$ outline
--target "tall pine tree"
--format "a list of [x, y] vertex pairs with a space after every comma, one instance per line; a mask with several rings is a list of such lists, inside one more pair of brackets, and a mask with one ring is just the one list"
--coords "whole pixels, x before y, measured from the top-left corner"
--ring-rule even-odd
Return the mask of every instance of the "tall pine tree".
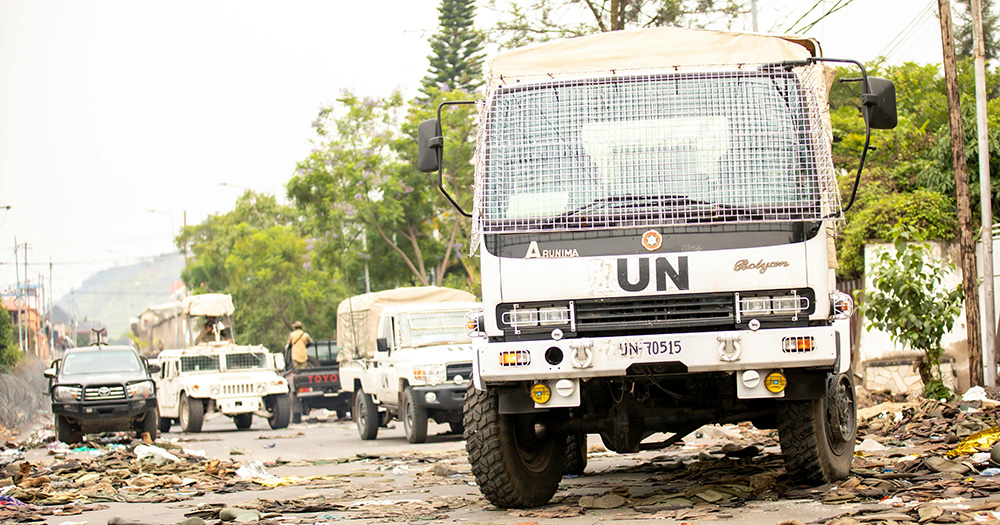
[[428, 56], [430, 62], [428, 73], [422, 81], [421, 91], [427, 98], [432, 98], [431, 90], [445, 86], [447, 90], [460, 89], [471, 93], [482, 86], [483, 36], [473, 28], [476, 8], [473, 0], [442, 0], [439, 9], [439, 30], [430, 40], [432, 54]]
[[[974, 43], [972, 21], [971, 0], [957, 0], [964, 7], [958, 14], [955, 29], [956, 55], [963, 58], [969, 58], [973, 57]], [[997, 31], [1000, 31], [1000, 17], [995, 9], [993, 0], [981, 0], [983, 33], [984, 37], [985, 59], [988, 61], [997, 58]]]

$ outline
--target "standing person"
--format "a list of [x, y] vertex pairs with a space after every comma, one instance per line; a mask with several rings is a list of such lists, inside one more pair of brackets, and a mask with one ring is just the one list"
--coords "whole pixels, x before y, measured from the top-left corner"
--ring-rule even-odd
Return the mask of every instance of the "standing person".
[[296, 320], [293, 324], [293, 331], [288, 335], [288, 344], [291, 349], [291, 357], [293, 368], [299, 369], [307, 367], [308, 356], [306, 346], [313, 342], [309, 334], [304, 331], [302, 322]]

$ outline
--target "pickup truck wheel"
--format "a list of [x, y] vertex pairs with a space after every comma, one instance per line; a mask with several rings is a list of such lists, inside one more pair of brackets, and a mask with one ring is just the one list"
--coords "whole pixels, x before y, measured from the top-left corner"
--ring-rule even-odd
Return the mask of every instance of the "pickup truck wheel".
[[267, 420], [271, 429], [282, 429], [288, 427], [291, 417], [291, 403], [288, 394], [280, 394], [265, 397], [265, 404], [272, 414]]
[[154, 440], [158, 438], [157, 430], [159, 422], [158, 411], [155, 407], [147, 411], [140, 423], [139, 427], [137, 430], [137, 438], [142, 439], [142, 433], [148, 433], [151, 440]]
[[186, 433], [195, 433], [200, 432], [202, 427], [204, 414], [204, 405], [199, 399], [190, 400], [186, 395], [182, 395], [179, 407], [179, 421], [182, 431]]
[[799, 482], [817, 485], [843, 480], [849, 475], [852, 463], [857, 432], [857, 421], [853, 382], [849, 372], [845, 374], [830, 374], [827, 380], [827, 393], [824, 398], [814, 400], [777, 402], [777, 423], [782, 454], [789, 477]]
[[244, 414], [239, 414], [234, 417], [234, 421], [236, 426], [238, 430], [243, 430], [247, 429], [251, 427], [253, 418], [253, 414], [249, 413]]
[[352, 411], [358, 430], [360, 436], [362, 440], [373, 440], [377, 436], [380, 417], [376, 406], [370, 394], [364, 393], [363, 390], [357, 390], [354, 395], [354, 407]]
[[158, 419], [158, 431], [161, 433], [169, 432], [171, 427], [172, 422], [172, 418], [160, 417]]
[[564, 473], [570, 475], [583, 475], [588, 460], [587, 455], [587, 435], [581, 432], [579, 433], [571, 433], [567, 435], [566, 452], [566, 461]]
[[69, 420], [64, 417], [59, 415], [55, 415], [56, 438], [60, 441], [68, 444], [81, 442], [83, 438], [83, 433], [72, 424]]
[[551, 422], [553, 414], [500, 414], [498, 396], [495, 390], [480, 391], [470, 386], [466, 396], [464, 418], [466, 446], [473, 474], [481, 491], [490, 502], [501, 508], [524, 508], [547, 504], [556, 491], [565, 467], [567, 439], [565, 435], [546, 431], [545, 422]]
[[300, 412], [293, 412], [292, 415], [292, 423], [297, 423], [295, 424], [301, 423], [302, 417], [302, 413]]
[[422, 443], [426, 442], [427, 433], [428, 417], [426, 406], [422, 406], [417, 403], [416, 395], [412, 389], [408, 387], [404, 391], [401, 410], [401, 417], [403, 421], [404, 431], [409, 443]]

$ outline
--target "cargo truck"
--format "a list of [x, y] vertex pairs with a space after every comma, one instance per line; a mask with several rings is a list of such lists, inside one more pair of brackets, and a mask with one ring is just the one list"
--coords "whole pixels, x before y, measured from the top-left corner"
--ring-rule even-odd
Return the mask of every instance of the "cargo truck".
[[834, 235], [845, 210], [833, 169], [828, 96], [839, 64], [853, 67], [851, 82], [867, 132], [854, 181], [855, 192], [869, 147], [870, 130], [896, 126], [895, 87], [887, 80], [870, 77], [859, 62], [823, 58], [819, 43], [809, 38], [666, 28], [602, 33], [501, 52], [491, 62], [479, 111], [473, 210], [468, 214], [443, 185], [441, 117], [423, 122], [418, 131], [418, 168], [437, 173], [440, 190], [471, 220], [473, 240], [481, 261], [483, 310], [474, 319], [473, 385], [466, 401], [464, 423], [470, 464], [481, 492], [499, 507], [532, 507], [549, 502], [565, 472], [581, 472], [586, 464], [586, 435], [597, 434], [608, 449], [622, 453], [666, 447], [705, 424], [750, 421], [759, 428], [777, 429], [787, 472], [795, 480], [818, 484], [846, 478], [850, 470], [857, 427], [848, 318], [854, 306], [850, 297], [836, 291]]

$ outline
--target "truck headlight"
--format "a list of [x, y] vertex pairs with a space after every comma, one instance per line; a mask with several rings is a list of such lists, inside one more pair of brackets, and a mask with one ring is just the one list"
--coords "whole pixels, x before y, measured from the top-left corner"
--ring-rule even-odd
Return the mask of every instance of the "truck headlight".
[[55, 400], [63, 402], [81, 400], [82, 389], [80, 387], [70, 386], [56, 386], [53, 390], [53, 396]]
[[152, 381], [146, 380], [128, 384], [126, 388], [128, 397], [131, 398], [147, 398], [152, 396], [155, 391], [155, 387]]
[[267, 384], [263, 382], [260, 382], [255, 384], [255, 389], [257, 393], [262, 394], [266, 392], [267, 390]]
[[220, 395], [221, 391], [221, 386], [217, 384], [214, 384], [209, 387], [209, 392], [211, 396], [216, 397]]
[[570, 318], [570, 312], [568, 308], [554, 307], [548, 308], [539, 308], [539, 322], [542, 326], [559, 325], [569, 324]]
[[445, 365], [416, 365], [413, 369], [413, 376], [415, 380], [421, 381], [433, 384], [442, 383], [446, 382], [447, 379]]

